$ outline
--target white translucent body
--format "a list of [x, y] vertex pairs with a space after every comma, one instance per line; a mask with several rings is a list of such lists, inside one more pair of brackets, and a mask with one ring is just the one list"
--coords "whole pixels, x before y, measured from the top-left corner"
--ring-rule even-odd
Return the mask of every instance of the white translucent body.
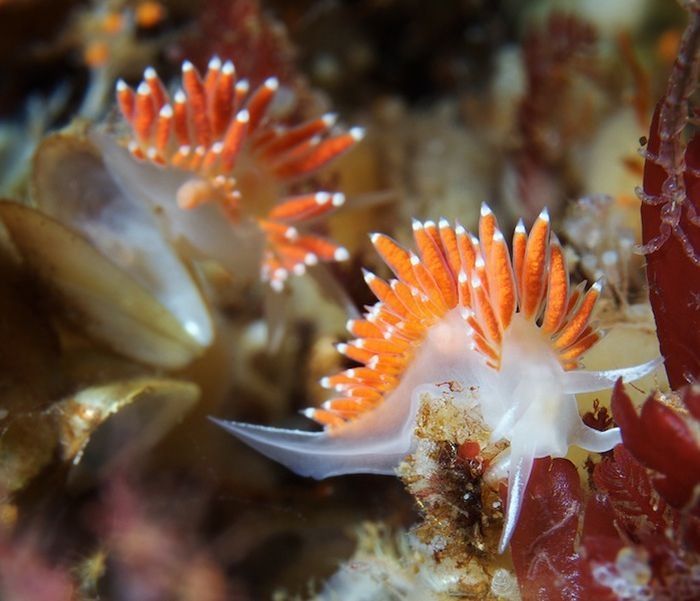
[[35, 195], [41, 210], [82, 233], [99, 251], [131, 276], [157, 299], [182, 325], [185, 330], [199, 346], [205, 347], [212, 343], [213, 329], [208, 309], [190, 272], [180, 259], [170, 243], [161, 234], [151, 212], [140, 196], [114, 176], [111, 165], [119, 155], [119, 149], [106, 143], [107, 137], [95, 136], [95, 141], [101, 141], [104, 152], [98, 156], [91, 145], [58, 137], [55, 141], [49, 140], [38, 156], [38, 171], [42, 176], [37, 178]]
[[594, 452], [609, 450], [621, 440], [618, 428], [602, 432], [590, 428], [583, 423], [578, 411], [575, 394], [611, 387], [618, 377], [628, 380], [638, 379], [652, 371], [660, 362], [656, 360], [635, 367], [604, 372], [564, 371], [549, 342], [535, 325], [516, 314], [504, 337], [501, 369], [497, 371], [486, 364], [483, 356], [473, 348], [468, 328], [455, 308], [429, 330], [409, 369], [402, 375], [400, 385], [390, 393], [379, 407], [338, 429], [325, 432], [308, 432], [278, 429], [234, 422], [215, 421], [234, 435], [262, 453], [302, 475], [318, 478], [350, 473], [368, 473], [391, 474], [412, 448], [415, 419], [420, 398], [424, 392], [442, 393], [435, 385], [453, 380], [466, 388], [475, 387], [482, 418], [492, 433], [492, 442], [507, 440], [510, 444], [509, 452], [495, 467], [508, 477], [508, 504], [501, 545], [503, 551], [513, 533], [534, 458], [549, 456], [563, 457], [572, 444]]
[[112, 176], [127, 195], [139, 201], [155, 218], [162, 233], [167, 239], [189, 255], [190, 259], [211, 259], [220, 263], [239, 279], [250, 280], [258, 276], [263, 239], [259, 229], [254, 223], [242, 222], [234, 228], [216, 203], [206, 203], [193, 209], [185, 210], [179, 207], [176, 201], [180, 187], [191, 180], [196, 179], [195, 175], [172, 167], [164, 168], [147, 162], [134, 159], [127, 150], [118, 145], [109, 135], [94, 134], [93, 139], [101, 149], [104, 161]]

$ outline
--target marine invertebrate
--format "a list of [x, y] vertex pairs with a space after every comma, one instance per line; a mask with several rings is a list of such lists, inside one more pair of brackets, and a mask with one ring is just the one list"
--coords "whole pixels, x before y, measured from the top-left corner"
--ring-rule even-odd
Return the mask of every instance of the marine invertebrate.
[[655, 368], [657, 361], [619, 370], [592, 372], [581, 369], [579, 357], [601, 337], [589, 321], [602, 285], [571, 287], [560, 243], [551, 232], [548, 212], [543, 210], [528, 235], [521, 221], [514, 232], [512, 257], [492, 211], [483, 204], [479, 224], [479, 241], [459, 225], [453, 228], [446, 220], [413, 224], [417, 255], [404, 249], [384, 234], [372, 234], [372, 243], [397, 277], [388, 282], [368, 272], [364, 278], [380, 302], [369, 308], [364, 319], [349, 321], [348, 328], [357, 339], [337, 346], [343, 355], [363, 365], [323, 379], [322, 384], [341, 393], [319, 408], [306, 410], [306, 415], [327, 427], [325, 432], [300, 432], [229, 422], [217, 422], [242, 440], [301, 474], [318, 478], [350, 472], [391, 473], [412, 447], [417, 405], [423, 393], [437, 391], [440, 383], [452, 383], [455, 403], [475, 401], [493, 442], [506, 441], [510, 446], [489, 468], [484, 477], [493, 481], [508, 474], [508, 504], [500, 548], [505, 548], [514, 529], [533, 461], [537, 457], [565, 455], [572, 444], [596, 452], [609, 450], [621, 440], [617, 429], [600, 432], [585, 426], [577, 410], [575, 394], [611, 387], [617, 378], [636, 379]]
[[697, 350], [700, 343], [700, 329], [688, 324], [697, 324], [700, 307], [700, 203], [698, 184], [700, 173], [700, 137], [692, 134], [686, 146], [683, 141], [688, 119], [688, 98], [697, 85], [700, 56], [700, 4], [691, 3], [692, 13], [664, 97], [658, 105], [650, 127], [649, 140], [645, 153], [643, 189], [636, 190], [642, 200], [641, 211], [643, 245], [640, 250], [645, 253], [650, 302], [654, 311], [660, 345], [671, 386], [676, 389], [700, 377], [700, 355]]
[[163, 167], [176, 169], [186, 174], [176, 193], [178, 207], [195, 212], [206, 204], [218, 208], [217, 218], [236, 224], [251, 218], [264, 234], [266, 244], [261, 278], [280, 291], [289, 275], [305, 273], [307, 265], [347, 259], [348, 253], [344, 248], [315, 234], [301, 232], [296, 228], [324, 216], [344, 203], [344, 194], [336, 192], [318, 191], [289, 194], [289, 188], [307, 178], [354, 145], [363, 135], [362, 128], [334, 131], [336, 115], [327, 114], [296, 125], [287, 125], [278, 80], [272, 77], [251, 91], [247, 80], [238, 81], [232, 61], [222, 62], [216, 57], [211, 60], [203, 78], [189, 61], [184, 61], [182, 69], [182, 88], [171, 97], [153, 69], [147, 69], [141, 84], [134, 90], [121, 81], [117, 84], [117, 98], [121, 112], [131, 129], [128, 146], [132, 156]]
[[677, 57], [674, 63], [666, 91], [657, 110], [658, 115], [653, 121], [651, 135], [656, 138], [646, 151], [645, 178], [643, 189], [638, 189], [638, 194], [643, 203], [644, 243], [640, 250], [647, 255], [657, 253], [672, 236], [680, 244], [682, 250], [695, 267], [700, 267], [700, 211], [697, 200], [694, 196], [692, 184], [698, 172], [682, 140], [682, 134], [689, 120], [689, 99], [695, 90], [700, 72], [700, 2], [690, 0], [684, 4], [691, 13], [689, 23], [683, 35]]

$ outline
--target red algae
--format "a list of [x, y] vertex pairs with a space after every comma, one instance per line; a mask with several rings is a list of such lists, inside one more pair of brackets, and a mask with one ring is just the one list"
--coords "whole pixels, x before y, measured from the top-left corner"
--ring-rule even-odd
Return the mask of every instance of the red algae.
[[694, 135], [685, 147], [682, 137], [688, 123], [688, 99], [696, 87], [700, 65], [700, 5], [692, 2], [690, 20], [684, 35], [665, 95], [657, 107], [651, 125], [644, 172], [643, 189], [638, 191], [642, 201], [641, 211], [643, 240], [642, 252], [646, 253], [650, 298], [656, 321], [661, 350], [664, 356], [669, 380], [674, 389], [696, 380], [700, 372], [700, 266], [700, 138]]

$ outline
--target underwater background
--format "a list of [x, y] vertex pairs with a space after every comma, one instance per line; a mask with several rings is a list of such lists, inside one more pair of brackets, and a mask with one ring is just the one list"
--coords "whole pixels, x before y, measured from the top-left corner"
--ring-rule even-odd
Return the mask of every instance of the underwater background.
[[[0, 599], [9, 601], [302, 600], [691, 600], [700, 598], [700, 147], [696, 90], [700, 68], [700, 2], [661, 0], [294, 0], [0, 0], [0, 499]], [[534, 444], [518, 503], [513, 501], [516, 450]], [[487, 415], [490, 382], [502, 403], [498, 429]], [[477, 355], [484, 380], [452, 369]], [[531, 327], [524, 343], [509, 324], [525, 314]], [[582, 442], [585, 427], [604, 440], [600, 447]], [[537, 389], [535, 418], [523, 400]], [[560, 379], [546, 380], [538, 370], [548, 364]], [[286, 429], [281, 435], [248, 424]]]

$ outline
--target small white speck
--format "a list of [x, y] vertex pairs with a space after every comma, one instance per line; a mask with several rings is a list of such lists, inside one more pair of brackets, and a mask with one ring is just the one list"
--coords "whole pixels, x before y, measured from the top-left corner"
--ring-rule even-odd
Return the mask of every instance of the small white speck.
[[319, 383], [321, 387], [325, 389], [331, 389], [330, 378], [328, 377], [322, 377]]
[[229, 60], [224, 63], [222, 70], [223, 73], [227, 75], [232, 75], [235, 71], [234, 65], [232, 61]]
[[424, 223], [424, 228], [428, 229], [429, 228], [435, 228], [436, 226], [435, 222], [430, 220]]
[[412, 223], [412, 227], [413, 231], [417, 231], [422, 230], [424, 226], [423, 225], [419, 220], [413, 218]]
[[526, 229], [522, 220], [523, 219], [519, 219], [515, 229], [515, 233], [520, 234], [526, 234]]
[[213, 153], [218, 154], [222, 153], [223, 149], [223, 143], [221, 142], [216, 142], [212, 145], [211, 149]]
[[326, 127], [330, 128], [331, 127], [337, 122], [338, 115], [335, 113], [326, 113], [321, 118]]
[[316, 410], [313, 408], [308, 408], [301, 410], [301, 414], [310, 419], [314, 419], [314, 415]]
[[173, 117], [173, 110], [171, 105], [167, 104], [161, 108], [159, 112], [159, 116], [166, 119], [169, 119]]
[[549, 222], [551, 220], [550, 219], [547, 207], [544, 207], [538, 218], [539, 219], [545, 222]]
[[443, 217], [444, 218], [440, 218], [439, 223], [440, 230], [441, 229], [445, 229], [450, 227], [448, 220]]
[[183, 62], [182, 69], [183, 72], [189, 72], [193, 70], [194, 68], [193, 64], [188, 60], [187, 60]]
[[284, 235], [286, 239], [292, 241], [297, 239], [298, 237], [298, 230], [295, 228], [290, 226], [286, 230]]
[[317, 264], [318, 262], [318, 257], [313, 253], [310, 252], [305, 255], [304, 260], [304, 261], [308, 266], [312, 266]]
[[492, 214], [492, 211], [486, 202], [482, 202], [480, 210], [480, 215], [483, 217], [487, 216]]
[[208, 69], [211, 70], [218, 71], [221, 67], [221, 61], [219, 57], [217, 56], [213, 56], [209, 61], [208, 65]]
[[347, 249], [343, 247], [339, 247], [335, 250], [334, 255], [334, 259], [337, 261], [345, 261], [349, 259], [349, 253]]
[[363, 139], [365, 135], [365, 129], [361, 127], [352, 127], [348, 132], [352, 138], [356, 141], [359, 141]]
[[332, 195], [332, 202], [333, 206], [338, 207], [342, 206], [345, 202], [345, 196], [342, 192], [337, 192]]
[[183, 90], [179, 89], [180, 90], [177, 90], [174, 96], [174, 102], [179, 104], [183, 104], [186, 103], [186, 96]]
[[248, 123], [250, 118], [250, 117], [249, 113], [247, 109], [242, 109], [244, 110], [239, 111], [236, 116], [236, 120], [240, 123]]
[[153, 67], [149, 66], [144, 70], [144, 78], [148, 80], [155, 79], [157, 78], [157, 73]]
[[504, 237], [500, 230], [499, 229], [495, 229], [492, 237], [492, 241], [498, 243], [502, 242], [504, 241]]
[[293, 266], [292, 270], [295, 275], [299, 276], [303, 275], [306, 271], [306, 265], [303, 263], [298, 263]]
[[460, 308], [460, 313], [461, 317], [465, 320], [471, 319], [474, 315], [473, 311], [467, 308], [463, 307], [464, 308]]
[[339, 343], [336, 345], [336, 349], [339, 353], [344, 354], [346, 353], [348, 349], [348, 345], [345, 343]]
[[136, 92], [140, 95], [149, 95], [150, 93], [150, 89], [149, 85], [145, 82], [141, 82], [138, 87]]
[[127, 90], [129, 86], [125, 83], [123, 79], [119, 79], [116, 84], [116, 90], [119, 92], [123, 92]]
[[322, 191], [315, 193], [315, 200], [318, 205], [323, 205], [330, 201], [331, 199], [331, 194], [327, 192], [323, 191]]
[[236, 83], [235, 88], [238, 93], [243, 94], [247, 94], [249, 90], [249, 83], [248, 81], [244, 79]]
[[264, 83], [264, 85], [268, 90], [272, 91], [276, 91], [279, 87], [279, 80], [275, 77], [271, 77], [267, 79], [266, 79]]
[[410, 261], [411, 265], [416, 266], [420, 264], [420, 260], [415, 254], [411, 253], [410, 257]]

